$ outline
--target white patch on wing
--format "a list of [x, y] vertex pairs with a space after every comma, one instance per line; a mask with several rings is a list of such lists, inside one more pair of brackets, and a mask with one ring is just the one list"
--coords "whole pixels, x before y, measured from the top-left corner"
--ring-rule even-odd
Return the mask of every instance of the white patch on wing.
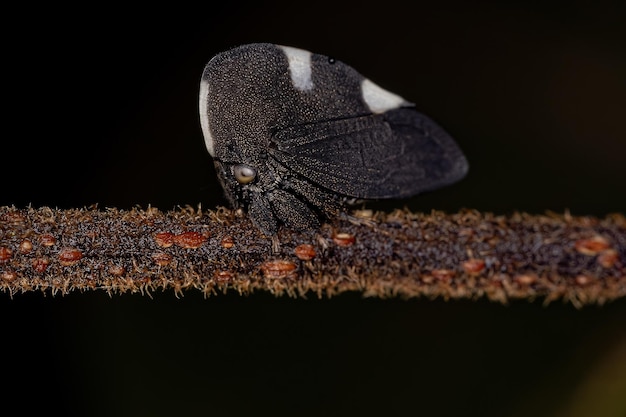
[[289, 63], [289, 70], [292, 82], [295, 88], [302, 91], [311, 90], [314, 86], [312, 81], [311, 52], [297, 48], [279, 45], [280, 48], [284, 51]]
[[200, 118], [201, 126], [205, 142], [206, 147], [210, 155], [214, 158], [214, 141], [211, 134], [209, 126], [208, 113], [208, 99], [209, 89], [208, 80], [202, 79], [200, 84], [199, 105]]
[[368, 79], [364, 79], [361, 86], [363, 98], [372, 113], [383, 113], [389, 110], [398, 108], [409, 103], [401, 97], [380, 87]]

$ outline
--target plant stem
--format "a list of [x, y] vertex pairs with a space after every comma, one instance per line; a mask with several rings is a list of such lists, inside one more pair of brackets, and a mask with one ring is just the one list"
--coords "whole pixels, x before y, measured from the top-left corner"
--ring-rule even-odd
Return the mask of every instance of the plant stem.
[[454, 214], [435, 212], [424, 214], [399, 210], [389, 213], [363, 211], [325, 225], [314, 233], [280, 230], [278, 252], [272, 249], [272, 239], [261, 235], [248, 219], [224, 208], [214, 211], [186, 208], [165, 213], [154, 208], [125, 210], [26, 208], [0, 207], [0, 288], [11, 295], [36, 290], [65, 294], [74, 290], [104, 290], [112, 294], [173, 290], [178, 295], [194, 287], [208, 296], [231, 290], [245, 295], [258, 290], [295, 297], [336, 295], [348, 291], [357, 291], [368, 297], [483, 298], [503, 302], [513, 299], [543, 299], [546, 303], [561, 299], [580, 307], [587, 304], [600, 304], [625, 296], [626, 217], [618, 214], [601, 218], [551, 214], [542, 215], [518, 214], [503, 216], [469, 210]]

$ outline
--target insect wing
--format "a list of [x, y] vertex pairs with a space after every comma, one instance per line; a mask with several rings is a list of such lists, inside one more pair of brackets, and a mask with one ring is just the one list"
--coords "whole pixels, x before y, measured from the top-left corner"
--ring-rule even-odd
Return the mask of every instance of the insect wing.
[[324, 121], [290, 127], [276, 131], [273, 136], [274, 147], [270, 151], [270, 155], [289, 170], [331, 191], [351, 197], [370, 199], [406, 197], [452, 183], [463, 177], [467, 171], [467, 161], [453, 139], [431, 120], [411, 108], [402, 108], [378, 114]]

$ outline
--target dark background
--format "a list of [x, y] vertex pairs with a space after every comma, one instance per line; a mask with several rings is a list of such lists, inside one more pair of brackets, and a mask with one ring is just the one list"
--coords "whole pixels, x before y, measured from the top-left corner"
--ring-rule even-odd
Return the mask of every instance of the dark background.
[[[597, 216], [624, 211], [626, 168], [626, 10], [622, 2], [547, 4], [533, 6], [525, 2], [410, 2], [279, 2], [235, 2], [185, 10], [165, 5], [138, 11], [109, 8], [24, 10], [6, 13], [3, 56], [5, 127], [0, 147], [1, 172], [0, 205], [78, 207], [99, 203], [99, 207], [155, 206], [165, 211], [184, 204], [209, 208], [225, 203], [202, 138], [197, 111], [198, 83], [204, 65], [215, 53], [246, 42], [274, 42], [328, 54], [349, 64], [381, 86], [408, 99], [447, 129], [457, 140], [471, 162], [469, 177], [454, 186], [409, 200], [373, 205], [384, 209], [404, 205], [422, 211], [473, 208], [507, 215], [517, 210], [541, 213], [547, 210]], [[346, 415], [616, 416], [626, 412], [626, 302], [577, 310], [568, 305], [517, 302], [507, 307], [487, 302], [369, 300], [353, 294], [325, 300], [295, 300], [260, 294], [248, 297], [229, 295], [204, 299], [192, 290], [179, 300], [170, 292], [146, 296], [87, 293], [54, 298], [40, 294], [0, 295], [2, 373], [7, 385], [0, 397], [24, 414], [35, 409], [74, 415], [249, 415], [253, 414]]]

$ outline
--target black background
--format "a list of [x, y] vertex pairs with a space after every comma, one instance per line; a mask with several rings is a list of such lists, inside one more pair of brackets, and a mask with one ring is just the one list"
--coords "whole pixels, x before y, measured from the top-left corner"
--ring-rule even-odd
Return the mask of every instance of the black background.
[[[151, 205], [166, 210], [185, 205], [212, 207], [225, 203], [202, 138], [197, 111], [198, 81], [204, 65], [215, 53], [243, 43], [272, 42], [324, 53], [346, 62], [383, 87], [412, 101], [453, 135], [471, 161], [469, 177], [454, 186], [408, 200], [373, 205], [383, 209], [405, 205], [416, 211], [455, 210], [466, 207], [502, 214], [569, 210], [575, 215], [603, 215], [626, 208], [626, 123], [626, 11], [621, 2], [530, 5], [526, 2], [366, 3], [368, 2], [235, 2], [190, 9], [165, 5], [139, 10], [107, 7], [20, 10], [5, 14], [3, 64], [4, 133], [0, 145], [0, 205], [71, 207], [91, 206], [126, 208]], [[7, 385], [0, 397], [23, 413], [36, 409], [68, 415], [254, 415], [270, 413], [295, 415], [424, 415], [539, 416], [618, 415], [626, 410], [626, 305], [623, 301], [579, 311], [568, 305], [516, 302], [509, 306], [480, 302], [369, 300], [353, 294], [324, 300], [295, 300], [260, 294], [248, 297], [229, 295], [206, 299], [192, 291], [179, 300], [169, 292], [146, 296], [87, 293], [54, 298], [39, 294], [1, 295], [3, 377]]]

